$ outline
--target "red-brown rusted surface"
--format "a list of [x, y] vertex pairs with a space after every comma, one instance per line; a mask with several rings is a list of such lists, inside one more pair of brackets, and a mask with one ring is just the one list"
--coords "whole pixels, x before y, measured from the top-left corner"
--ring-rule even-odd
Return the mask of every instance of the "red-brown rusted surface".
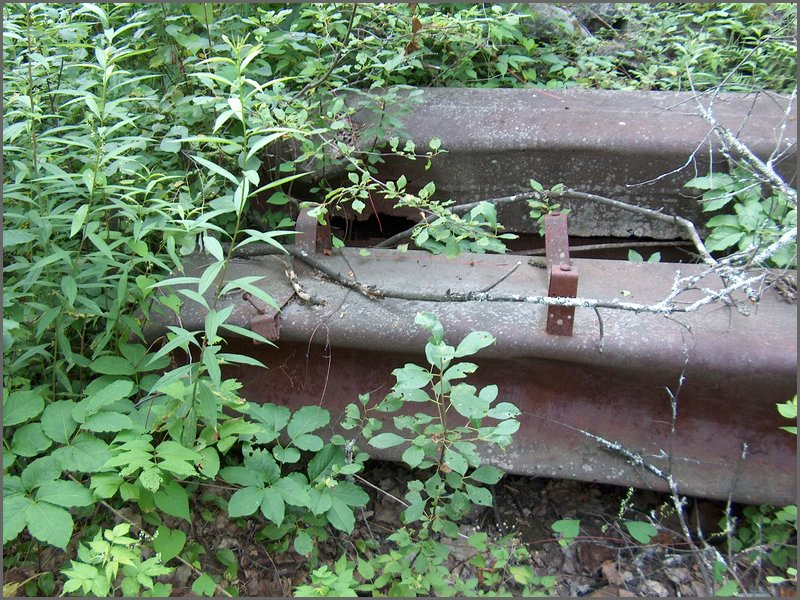
[[[521, 428], [507, 453], [486, 453], [484, 458], [513, 472], [665, 489], [666, 483], [607, 450], [582, 431], [618, 443], [664, 470], [671, 469], [682, 492], [712, 498], [732, 498], [744, 502], [782, 504], [794, 502], [796, 491], [796, 437], [778, 429], [785, 424], [774, 404], [788, 400], [796, 391], [796, 309], [768, 291], [756, 306], [737, 294], [747, 314], [717, 303], [694, 313], [669, 317], [601, 309], [604, 335], [601, 344], [598, 319], [592, 310], [576, 308], [572, 337], [545, 335], [546, 306], [525, 303], [412, 301], [393, 299], [371, 300], [320, 277], [296, 261], [295, 269], [304, 288], [327, 304], [310, 306], [292, 300], [282, 309], [279, 348], [230, 337], [225, 351], [249, 354], [269, 366], [269, 370], [244, 367], [227, 372], [242, 378], [245, 399], [297, 407], [308, 404], [326, 406], [336, 424], [346, 405], [368, 391], [378, 400], [392, 385], [391, 371], [407, 362], [426, 364], [423, 350], [428, 333], [413, 324], [417, 311], [432, 311], [442, 320], [449, 343], [456, 343], [471, 330], [488, 330], [498, 341], [474, 358], [480, 367], [474, 378], [475, 385], [498, 384], [500, 401], [511, 401], [523, 411]], [[464, 292], [488, 287], [511, 269], [520, 257], [493, 255], [463, 255], [453, 260], [415, 251], [371, 250], [369, 257], [347, 249], [344, 256], [316, 256], [332, 268], [385, 291]], [[581, 273], [581, 297], [650, 303], [667, 295], [678, 269], [685, 276], [703, 269], [699, 265], [655, 264], [573, 258]], [[280, 257], [266, 256], [234, 261], [227, 272], [230, 278], [257, 274], [265, 278], [256, 284], [282, 300], [292, 293]], [[546, 269], [524, 264], [491, 290], [497, 294], [545, 295], [548, 283]], [[258, 312], [237, 294], [222, 300], [236, 304], [231, 319], [236, 325], [247, 326]], [[182, 309], [183, 326], [202, 330], [204, 312], [195, 304]], [[671, 407], [667, 388], [678, 394], [675, 432], [671, 433]], [[166, 323], [153, 320], [148, 327], [148, 336], [157, 338]], [[380, 457], [397, 459], [402, 449], [375, 453]], [[187, 262], [187, 274], [202, 267], [203, 261]], [[696, 300], [699, 290], [683, 294], [679, 300]], [[743, 442], [749, 446], [746, 460], [740, 461]]]
[[[567, 214], [554, 214], [545, 216], [546, 259], [549, 279], [548, 286], [548, 297], [573, 298], [577, 296], [579, 274], [576, 267], [571, 264], [569, 256], [569, 245], [567, 219]], [[575, 307], [550, 306], [548, 309], [546, 330], [548, 334], [568, 336], [572, 336]]]

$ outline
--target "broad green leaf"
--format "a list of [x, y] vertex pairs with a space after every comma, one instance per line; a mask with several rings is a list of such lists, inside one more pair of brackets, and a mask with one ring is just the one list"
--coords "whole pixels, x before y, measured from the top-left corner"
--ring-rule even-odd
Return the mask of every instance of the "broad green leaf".
[[7, 397], [4, 393], [3, 412], [3, 426], [7, 427], [28, 421], [39, 415], [43, 411], [45, 403], [41, 393], [37, 390], [23, 390], [11, 392]]
[[212, 24], [214, 24], [214, 3], [191, 3], [187, 5], [189, 12], [203, 27], [207, 27]]
[[295, 551], [302, 556], [309, 557], [313, 550], [313, 544], [311, 536], [305, 531], [300, 530], [295, 537], [293, 545]]
[[55, 449], [52, 454], [64, 470], [91, 473], [99, 471], [112, 456], [107, 443], [88, 433], [79, 433], [68, 445]]
[[130, 429], [134, 428], [134, 424], [130, 417], [124, 414], [110, 412], [101, 412], [87, 418], [83, 424], [81, 429], [94, 432], [118, 432], [126, 429]]
[[396, 434], [386, 432], [388, 433], [382, 433], [370, 439], [368, 444], [374, 447], [380, 449], [390, 448], [401, 444], [408, 441], [404, 438]]
[[34, 504], [33, 500], [26, 496], [18, 494], [3, 497], [3, 544], [13, 540], [20, 534], [27, 524], [27, 510]]
[[337, 446], [332, 444], [327, 444], [308, 462], [308, 474], [309, 480], [313, 482], [320, 478], [330, 473], [334, 465], [344, 465], [344, 450], [341, 446]]
[[461, 475], [465, 474], [468, 467], [467, 462], [463, 456], [449, 447], [445, 449], [444, 458], [446, 464], [454, 471]]
[[74, 523], [70, 513], [64, 509], [45, 502], [34, 502], [26, 509], [26, 516], [28, 529], [32, 536], [40, 541], [65, 549], [72, 535]]
[[225, 481], [232, 484], [244, 486], [263, 486], [264, 482], [263, 475], [254, 469], [250, 469], [242, 466], [235, 466], [222, 468], [219, 473], [220, 477]]
[[260, 487], [245, 487], [235, 492], [231, 497], [228, 504], [228, 512], [230, 517], [234, 518], [242, 516], [248, 516], [254, 513], [260, 507], [264, 494], [264, 488]]
[[75, 236], [78, 231], [82, 228], [87, 216], [89, 208], [89, 204], [82, 204], [76, 212], [71, 225], [70, 233], [69, 237], [71, 238]]
[[33, 457], [46, 450], [53, 444], [52, 440], [44, 434], [41, 423], [38, 422], [34, 423], [29, 423], [18, 428], [14, 433], [11, 445], [11, 451], [20, 456], [29, 457]]
[[411, 445], [402, 453], [401, 459], [412, 468], [417, 468], [424, 458], [424, 449], [418, 446]]
[[452, 387], [450, 401], [453, 408], [461, 415], [469, 419], [479, 419], [487, 416], [490, 402], [476, 395], [475, 394], [475, 387], [464, 383], [460, 383]]
[[406, 364], [403, 368], [396, 369], [392, 372], [397, 381], [395, 388], [399, 390], [408, 389], [417, 389], [422, 388], [428, 384], [432, 378], [431, 373], [426, 369], [414, 364]]
[[216, 591], [216, 585], [213, 579], [207, 574], [203, 573], [192, 584], [191, 588], [194, 593], [200, 596], [214, 596]]
[[157, 529], [157, 533], [153, 539], [153, 546], [156, 552], [160, 553], [161, 562], [165, 564], [170, 560], [180, 554], [185, 545], [186, 539], [186, 534], [182, 531], [178, 529], [171, 529], [162, 525]]
[[488, 416], [495, 419], [502, 420], [513, 418], [521, 414], [519, 409], [513, 404], [505, 402], [501, 402], [488, 411]]
[[485, 484], [494, 485], [501, 479], [504, 474], [502, 470], [492, 466], [486, 465], [482, 465], [469, 475], [470, 478]]
[[288, 448], [284, 448], [280, 446], [275, 446], [272, 451], [276, 460], [282, 463], [292, 464], [297, 462], [301, 459], [301, 454], [299, 450], [292, 447]]
[[51, 455], [46, 455], [31, 462], [27, 465], [20, 475], [21, 483], [25, 489], [31, 491], [44, 484], [58, 479], [61, 475], [62, 470], [57, 460]]
[[78, 423], [82, 423], [90, 416], [98, 412], [104, 407], [114, 403], [122, 399], [128, 398], [135, 390], [136, 386], [133, 381], [120, 379], [115, 381], [109, 385], [88, 396], [78, 403], [73, 410], [72, 416]]
[[283, 497], [279, 490], [271, 487], [263, 490], [263, 495], [261, 503], [261, 511], [265, 518], [278, 526], [282, 525], [285, 515], [285, 505]]
[[36, 239], [29, 231], [8, 229], [3, 229], [3, 250], [19, 245], [28, 244]]
[[90, 367], [96, 373], [111, 375], [135, 375], [135, 370], [134, 365], [124, 358], [119, 356], [102, 356], [93, 361]]
[[89, 506], [95, 503], [91, 492], [85, 487], [76, 481], [66, 480], [57, 480], [44, 483], [38, 490], [36, 494], [36, 502], [44, 501], [67, 508], [79, 506]]
[[318, 436], [310, 434], [305, 434], [293, 439], [292, 442], [298, 449], [308, 451], [319, 451], [323, 446], [323, 440]]
[[201, 455], [200, 463], [198, 463], [198, 469], [203, 476], [210, 478], [215, 479], [220, 469], [220, 460], [218, 451], [212, 447], [207, 447], [199, 451]]
[[276, 481], [272, 487], [280, 492], [286, 504], [299, 507], [308, 507], [310, 503], [310, 497], [308, 491], [308, 486], [294, 477], [290, 476], [281, 478]]
[[51, 403], [45, 409], [41, 418], [41, 422], [43, 431], [49, 438], [58, 443], [62, 444], [66, 444], [77, 428], [77, 424], [72, 417], [72, 412], [75, 406], [75, 402], [65, 400]]
[[651, 524], [646, 522], [630, 521], [625, 521], [624, 524], [631, 536], [638, 542], [642, 544], [646, 544], [650, 543], [653, 537], [658, 534], [658, 530]]
[[559, 534], [561, 539], [559, 541], [560, 545], [565, 546], [577, 537], [580, 531], [580, 521], [573, 519], [556, 520], [551, 526], [551, 529], [555, 532]]
[[99, 473], [92, 476], [90, 486], [95, 497], [102, 499], [113, 497], [125, 480], [116, 473]]
[[705, 176], [697, 177], [692, 179], [683, 186], [704, 190], [722, 188], [734, 183], [734, 179], [729, 175], [724, 173], [715, 172]]
[[305, 406], [295, 412], [288, 425], [287, 430], [288, 435], [293, 439], [316, 430], [327, 425], [330, 421], [330, 413], [326, 410], [317, 406]]
[[355, 525], [355, 518], [352, 507], [350, 507], [341, 500], [337, 498], [331, 498], [331, 506], [326, 513], [329, 523], [335, 528], [348, 534], [352, 533]]
[[466, 336], [456, 348], [455, 357], [463, 357], [477, 353], [481, 349], [487, 347], [495, 342], [495, 338], [487, 332], [477, 331], [473, 331]]
[[314, 515], [319, 515], [323, 514], [329, 510], [332, 504], [332, 497], [329, 488], [324, 487], [320, 490], [313, 487], [308, 489], [309, 497], [309, 508]]
[[332, 497], [340, 500], [349, 506], [359, 507], [364, 506], [369, 502], [369, 496], [362, 488], [351, 482], [347, 481], [340, 481], [338, 485], [331, 490]]
[[153, 497], [156, 507], [168, 514], [172, 516], [184, 519], [191, 523], [191, 516], [189, 510], [188, 495], [185, 489], [177, 481], [172, 481], [157, 490]]
[[472, 502], [479, 505], [488, 507], [493, 505], [493, 498], [491, 493], [488, 489], [467, 484], [466, 484], [465, 488], [468, 496]]

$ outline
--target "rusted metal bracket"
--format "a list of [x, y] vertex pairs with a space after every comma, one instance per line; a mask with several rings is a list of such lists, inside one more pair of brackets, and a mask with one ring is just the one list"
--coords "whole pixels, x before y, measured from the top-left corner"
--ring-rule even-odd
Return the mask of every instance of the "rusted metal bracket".
[[258, 314], [250, 319], [250, 329], [255, 333], [271, 341], [277, 341], [280, 336], [280, 313], [272, 307], [263, 308], [261, 301], [257, 303], [249, 292], [245, 292], [241, 298], [251, 304]]
[[295, 244], [298, 249], [311, 255], [321, 253], [329, 255], [332, 251], [330, 225], [320, 226], [318, 220], [309, 214], [311, 209], [306, 207], [302, 209], [296, 220], [296, 227], [297, 233]]
[[[548, 296], [553, 297], [572, 298], [577, 297], [578, 280], [579, 276], [577, 268], [570, 264], [567, 224], [567, 215], [559, 213], [545, 216], [545, 235], [546, 257], [549, 281], [548, 288]], [[567, 307], [550, 305], [547, 310], [546, 333], [553, 335], [571, 336], [573, 331], [575, 307]]]

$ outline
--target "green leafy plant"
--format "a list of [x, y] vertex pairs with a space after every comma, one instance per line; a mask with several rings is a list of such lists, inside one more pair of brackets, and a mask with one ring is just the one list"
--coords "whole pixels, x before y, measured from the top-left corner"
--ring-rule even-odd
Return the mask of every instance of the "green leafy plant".
[[86, 544], [80, 544], [78, 550], [78, 560], [71, 560], [70, 568], [62, 570], [66, 578], [62, 592], [66, 594], [80, 591], [83, 595], [108, 596], [118, 591], [127, 596], [163, 597], [170, 595], [172, 585], [154, 581], [157, 577], [170, 574], [173, 569], [165, 567], [157, 556], [142, 560], [142, 548], [140, 540], [129, 536], [130, 524], [123, 523], [111, 529], [101, 530]]
[[[796, 422], [797, 418], [797, 394], [795, 397], [784, 403], [777, 404], [777, 409], [781, 416]], [[797, 436], [797, 426], [785, 426], [780, 428]]]
[[[744, 251], [752, 247], [762, 247], [778, 239], [785, 229], [797, 225], [797, 211], [779, 190], [769, 190], [750, 172], [742, 167], [734, 167], [730, 174], [716, 172], [705, 176], [694, 178], [684, 186], [705, 191], [702, 196], [704, 212], [714, 212], [732, 208], [734, 212], [713, 216], [705, 223], [710, 232], [704, 241], [708, 251], [723, 251], [733, 248]], [[796, 266], [796, 244], [789, 244], [770, 257], [770, 266], [791, 268]]]
[[[517, 407], [507, 402], [495, 403], [499, 389], [493, 384], [480, 389], [460, 380], [477, 371], [477, 364], [455, 360], [468, 357], [495, 342], [488, 332], [471, 332], [455, 347], [446, 343], [443, 325], [432, 313], [419, 313], [414, 321], [430, 334], [424, 350], [429, 364], [425, 367], [409, 363], [393, 371], [395, 382], [390, 393], [381, 401], [371, 407], [368, 394], [347, 407], [344, 428], [359, 428], [370, 445], [378, 449], [406, 446], [401, 458], [410, 468], [431, 472], [427, 479], [410, 481], [405, 497], [406, 508], [403, 512], [404, 527], [390, 536], [394, 549], [356, 567], [366, 581], [357, 590], [372, 592], [388, 589], [388, 593], [412, 595], [447, 592], [455, 583], [444, 563], [451, 552], [446, 540], [462, 537], [457, 523], [475, 506], [489, 507], [493, 501], [491, 492], [483, 485], [495, 485], [504, 473], [492, 466], [482, 464], [478, 444], [506, 448], [519, 427]], [[490, 565], [499, 572], [513, 568], [513, 579], [525, 587], [543, 584], [527, 567], [512, 562], [525, 560], [524, 549], [510, 550], [502, 544], [477, 561], [483, 569]], [[396, 432], [377, 433], [386, 417], [379, 419], [372, 414], [388, 414], [417, 406], [421, 410], [412, 416], [405, 412], [392, 418]], [[487, 550], [485, 533], [468, 538], [471, 546], [481, 553]], [[475, 582], [465, 583], [474, 591]], [[500, 586], [502, 577], [492, 583]]]
[[530, 185], [535, 193], [533, 197], [527, 201], [529, 209], [529, 216], [537, 224], [539, 235], [544, 236], [545, 232], [544, 217], [553, 213], [569, 214], [570, 210], [563, 208], [561, 204], [553, 201], [552, 195], [561, 194], [565, 188], [563, 184], [557, 184], [546, 190], [542, 184], [534, 179], [530, 179]]

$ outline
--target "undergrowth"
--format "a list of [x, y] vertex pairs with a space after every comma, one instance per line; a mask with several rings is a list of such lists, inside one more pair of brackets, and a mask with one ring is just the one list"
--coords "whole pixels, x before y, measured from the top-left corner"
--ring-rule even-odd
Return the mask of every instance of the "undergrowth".
[[[176, 525], [194, 520], [197, 495], [224, 508], [230, 519], [258, 519], [260, 539], [283, 544], [315, 565], [307, 591], [437, 593], [449, 586], [440, 536], [456, 536], [458, 519], [471, 506], [492, 503], [483, 484], [496, 483], [502, 473], [480, 463], [474, 441], [508, 445], [515, 430], [513, 406], [493, 403], [499, 390], [449, 383], [474, 371], [470, 363], [448, 364], [453, 358], [471, 355], [489, 342], [490, 334], [471, 334], [455, 348], [445, 343], [441, 326], [431, 314], [419, 322], [432, 334], [430, 367], [404, 367], [390, 396], [374, 407], [366, 400], [349, 411], [392, 410], [398, 402], [428, 402], [441, 416], [394, 423], [408, 438], [372, 437], [371, 444], [406, 443], [404, 461], [434, 473], [408, 490], [407, 528], [395, 533], [395, 550], [370, 559], [343, 556], [335, 565], [316, 565], [316, 543], [336, 531], [350, 533], [368, 496], [354, 479], [368, 456], [341, 437], [326, 442], [320, 431], [332, 422], [328, 410], [310, 405], [295, 412], [274, 404], [254, 405], [239, 394], [240, 382], [225, 377], [224, 365], [258, 363], [252, 357], [226, 352], [225, 336], [234, 335], [268, 343], [262, 336], [230, 323], [232, 294], [247, 293], [277, 308], [256, 277], [225, 278], [235, 252], [254, 242], [280, 249], [291, 241], [299, 197], [315, 199], [314, 213], [322, 222], [337, 206], [361, 213], [371, 202], [388, 201], [428, 207], [440, 217], [415, 233], [417, 245], [443, 253], [503, 251], [501, 228], [491, 206], [482, 206], [460, 219], [430, 201], [433, 186], [411, 193], [403, 177], [389, 183], [376, 179], [374, 166], [389, 152], [429, 161], [443, 150], [438, 139], [421, 149], [399, 139], [385, 148], [355, 145], [355, 140], [379, 140], [398, 127], [394, 116], [375, 119], [372, 131], [354, 131], [352, 116], [357, 109], [383, 115], [387, 103], [402, 101], [413, 111], [414, 86], [589, 86], [685, 89], [678, 72], [691, 65], [701, 86], [716, 85], [734, 66], [739, 74], [728, 84], [785, 89], [795, 79], [774, 56], [790, 56], [795, 17], [786, 5], [756, 8], [724, 4], [710, 13], [695, 6], [634, 8], [625, 17], [646, 31], [606, 29], [590, 39], [564, 35], [545, 41], [530, 34], [533, 7], [468, 5], [212, 4], [4, 4], [3, 337], [3, 568], [35, 566], [45, 546], [65, 551], [60, 575], [38, 574], [6, 592], [165, 596], [173, 592], [165, 576], [181, 565], [192, 570], [191, 590], [200, 595], [236, 595], [233, 579], [204, 572], [199, 557], [206, 550]], [[510, 539], [501, 552], [474, 535], [468, 542], [501, 574], [480, 591], [546, 591], [553, 582], [532, 573], [523, 550]], [[159, 313], [175, 322], [155, 344], [145, 336], [145, 326]], [[206, 314], [202, 331], [180, 326], [181, 307], [196, 306]], [[633, 37], [638, 47], [597, 55], [597, 47]], [[646, 27], [665, 13], [668, 47]], [[185, 274], [184, 265], [198, 255], [206, 262], [197, 277]], [[444, 421], [449, 406], [467, 421], [454, 427]], [[220, 550], [216, 558], [235, 574], [235, 560]], [[478, 582], [465, 582], [463, 592], [478, 592]], [[344, 184], [326, 176], [346, 172]]]

